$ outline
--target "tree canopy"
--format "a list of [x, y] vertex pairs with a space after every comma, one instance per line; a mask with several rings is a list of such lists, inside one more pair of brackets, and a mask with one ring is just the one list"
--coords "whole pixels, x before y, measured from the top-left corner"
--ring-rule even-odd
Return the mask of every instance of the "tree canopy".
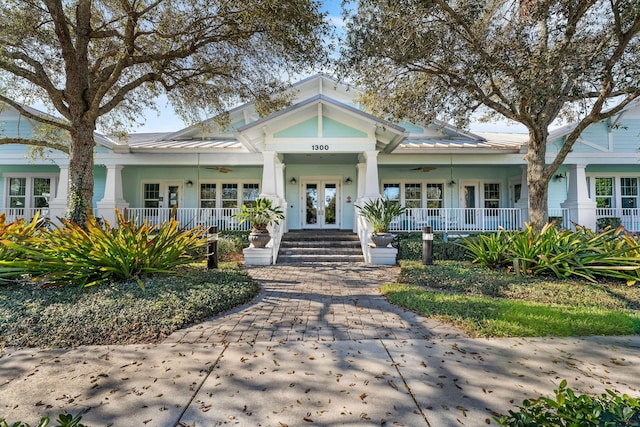
[[[472, 113], [481, 112], [489, 118], [500, 116], [525, 125], [529, 133], [527, 154], [530, 222], [539, 228], [547, 219], [548, 183], [567, 156], [582, 131], [591, 124], [617, 114], [640, 95], [640, 4], [635, 0], [396, 0], [361, 0], [347, 18], [347, 44], [342, 53], [342, 65], [366, 91], [364, 99], [373, 110], [398, 118], [424, 122], [436, 117], [466, 126]], [[562, 148], [551, 163], [545, 163], [547, 139], [550, 125], [557, 119], [576, 120], [578, 125], [564, 140]]]
[[[41, 124], [66, 131], [70, 138], [66, 141], [50, 140], [49, 147], [69, 152], [69, 218], [83, 224], [90, 210], [93, 188], [93, 162], [94, 132], [98, 123], [110, 129], [121, 128], [138, 119], [145, 108], [155, 108], [156, 97], [165, 92], [178, 113], [193, 120], [204, 110], [209, 114], [222, 113], [231, 103], [248, 99], [256, 101], [258, 112], [263, 113], [287, 100], [281, 97], [287, 73], [296, 73], [326, 57], [323, 42], [330, 30], [315, 0], [4, 0], [0, 5], [0, 100]], [[46, 115], [35, 114], [17, 101], [44, 101], [60, 119]], [[22, 143], [46, 146], [47, 139], [27, 140], [3, 140], [0, 136], [0, 143]]]

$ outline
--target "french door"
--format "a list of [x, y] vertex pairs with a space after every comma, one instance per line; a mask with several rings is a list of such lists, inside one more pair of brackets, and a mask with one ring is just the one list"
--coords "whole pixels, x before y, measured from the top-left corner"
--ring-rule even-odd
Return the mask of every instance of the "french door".
[[303, 228], [310, 229], [326, 229], [339, 228], [339, 220], [340, 216], [339, 207], [339, 180], [310, 180], [303, 183], [302, 206], [302, 216]]

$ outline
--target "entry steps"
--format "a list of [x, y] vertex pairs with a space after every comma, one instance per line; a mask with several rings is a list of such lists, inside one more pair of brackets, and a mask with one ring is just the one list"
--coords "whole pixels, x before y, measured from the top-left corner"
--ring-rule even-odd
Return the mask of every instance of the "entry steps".
[[285, 233], [281, 241], [277, 262], [278, 264], [285, 263], [337, 262], [364, 262], [364, 259], [360, 243], [357, 234], [349, 230], [296, 230]]

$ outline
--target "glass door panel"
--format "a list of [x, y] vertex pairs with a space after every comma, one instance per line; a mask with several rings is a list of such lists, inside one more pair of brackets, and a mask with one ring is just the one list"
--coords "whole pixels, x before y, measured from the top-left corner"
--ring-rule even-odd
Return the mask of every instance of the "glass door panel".
[[305, 227], [313, 226], [313, 227], [317, 226], [318, 222], [318, 185], [314, 183], [307, 183], [305, 190], [306, 197], [305, 206]]
[[476, 208], [478, 207], [477, 192], [477, 185], [464, 185], [463, 189], [464, 207], [465, 208], [464, 217], [465, 225], [475, 225], [477, 221], [476, 222], [476, 217], [477, 213]]
[[339, 228], [339, 191], [338, 182], [334, 181], [329, 181], [315, 180], [313, 181], [307, 181], [303, 184], [304, 192], [304, 198], [303, 202], [304, 206], [303, 213], [303, 228], [315, 228], [319, 229], [326, 228]]
[[325, 184], [323, 189], [324, 191], [324, 225], [331, 225], [335, 226], [337, 223], [337, 211], [336, 207], [337, 197], [337, 184]]

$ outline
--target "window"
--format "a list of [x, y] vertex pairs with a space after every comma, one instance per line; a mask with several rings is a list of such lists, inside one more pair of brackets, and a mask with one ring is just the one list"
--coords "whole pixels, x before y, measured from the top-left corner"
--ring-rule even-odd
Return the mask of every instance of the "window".
[[422, 199], [421, 190], [421, 184], [417, 183], [408, 183], [404, 185], [404, 206], [407, 208], [421, 208], [421, 197]]
[[399, 204], [400, 200], [400, 185], [399, 183], [397, 184], [384, 184], [383, 187], [383, 193], [382, 195], [384, 199], [389, 200], [397, 201]]
[[244, 183], [243, 186], [242, 203], [247, 206], [251, 207], [255, 206], [255, 199], [259, 197], [260, 192], [259, 188], [259, 184], [255, 183]]
[[144, 208], [159, 208], [161, 199], [160, 192], [160, 183], [145, 183], [144, 186]]
[[221, 192], [221, 206], [224, 208], [233, 208], [237, 207], [239, 203], [238, 200], [238, 184], [224, 184], [223, 182]]
[[[6, 194], [7, 194], [6, 205], [11, 209], [36, 209], [45, 210], [49, 205], [55, 186], [56, 179], [51, 176], [15, 176], [11, 177], [7, 177], [6, 182], [8, 186]], [[44, 213], [48, 214], [48, 211]]]
[[637, 203], [638, 195], [638, 178], [620, 178], [621, 204], [622, 208], [635, 208], [639, 205]]
[[27, 178], [9, 178], [9, 208], [26, 208], [26, 184]]
[[426, 186], [426, 207], [431, 209], [442, 208], [443, 206], [443, 184], [438, 184], [428, 183]]
[[487, 209], [486, 215], [492, 215], [494, 216], [499, 215], [497, 209], [500, 208], [500, 183], [484, 183], [484, 208]]
[[595, 178], [595, 188], [596, 200], [597, 208], [614, 208], [613, 199], [613, 178]]
[[202, 183], [200, 186], [200, 208], [216, 208], [216, 196], [217, 192], [215, 183]]

